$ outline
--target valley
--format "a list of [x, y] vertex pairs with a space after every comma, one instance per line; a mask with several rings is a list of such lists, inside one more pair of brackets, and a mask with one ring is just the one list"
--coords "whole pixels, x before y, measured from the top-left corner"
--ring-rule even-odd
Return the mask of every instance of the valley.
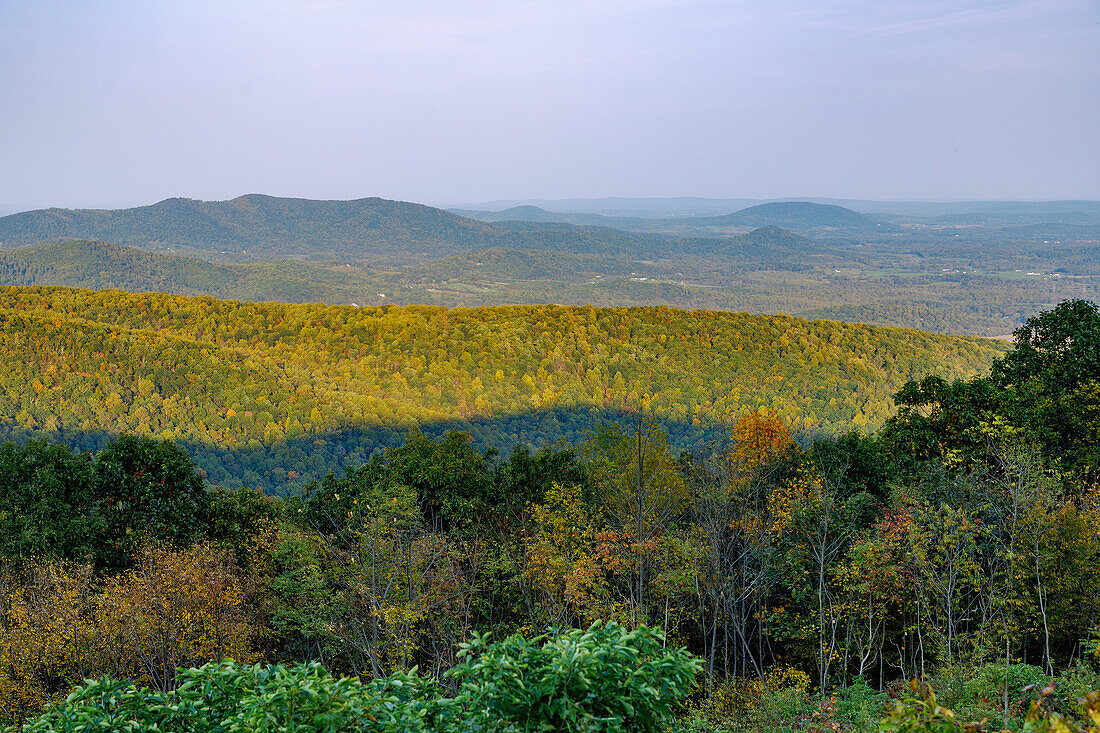
[[801, 316], [994, 337], [1009, 333], [1031, 314], [1070, 297], [1100, 297], [1100, 215], [1090, 202], [993, 208], [976, 203], [972, 214], [944, 204], [938, 210], [896, 204], [897, 213], [860, 213], [837, 205], [794, 201], [759, 204], [722, 216], [627, 217], [588, 212], [554, 212], [528, 205], [497, 212], [457, 210], [468, 217], [421, 205], [374, 199], [334, 202], [247, 196], [222, 203], [173, 198], [148, 207], [116, 211], [47, 209], [0, 217], [0, 283], [119, 289], [277, 302], [376, 305], [428, 304], [455, 307], [525, 304], [593, 305], [603, 307], [655, 306]]

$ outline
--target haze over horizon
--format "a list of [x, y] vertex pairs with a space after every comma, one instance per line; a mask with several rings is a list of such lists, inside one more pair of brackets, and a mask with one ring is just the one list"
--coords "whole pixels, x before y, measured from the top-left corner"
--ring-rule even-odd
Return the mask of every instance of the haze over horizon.
[[221, 200], [252, 192], [309, 198], [347, 199], [374, 196], [444, 205], [494, 200], [682, 196], [765, 199], [796, 196], [894, 200], [1100, 199], [1100, 5], [1090, 0], [957, 2], [815, 2], [792, 0], [757, 5], [679, 0], [448, 3], [420, 0], [387, 6], [332, 0], [77, 3], [60, 0], [0, 0], [0, 207], [127, 207], [175, 196]]

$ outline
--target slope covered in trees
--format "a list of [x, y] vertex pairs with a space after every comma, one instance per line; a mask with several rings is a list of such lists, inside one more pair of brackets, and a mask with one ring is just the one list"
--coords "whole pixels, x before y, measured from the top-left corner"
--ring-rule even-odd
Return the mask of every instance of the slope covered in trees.
[[132, 292], [157, 292], [295, 303], [377, 301], [380, 290], [392, 298], [401, 299], [402, 286], [355, 269], [325, 267], [309, 263], [275, 260], [246, 264], [218, 264], [195, 258], [157, 252], [151, 252], [104, 242], [68, 239], [60, 239], [29, 247], [0, 251], [0, 285], [29, 286], [59, 286], [98, 289], [120, 289]]
[[34, 246], [12, 250], [0, 250], [0, 285], [54, 285], [97, 289], [116, 288], [135, 292], [155, 291], [185, 294], [212, 294], [231, 288], [239, 277], [229, 268], [194, 258], [152, 253], [104, 242], [69, 239], [58, 239]]
[[[188, 454], [173, 444], [128, 434], [89, 454], [40, 441], [0, 449], [0, 722], [30, 720], [24, 733], [82, 730], [88, 720], [130, 731], [138, 723], [184, 730], [213, 724], [310, 726], [368, 720], [373, 730], [566, 730], [576, 720], [595, 730], [665, 731], [675, 713], [683, 731], [746, 733], [805, 730], [976, 733], [1009, 730], [1090, 733], [1100, 715], [1100, 596], [1100, 512], [1096, 471], [1100, 442], [1100, 311], [1093, 303], [1069, 300], [1018, 329], [1012, 348], [978, 376], [950, 382], [929, 374], [904, 384], [895, 397], [902, 408], [878, 433], [853, 432], [798, 442], [786, 421], [768, 412], [744, 412], [712, 443], [679, 453], [650, 410], [625, 413], [577, 443], [533, 452], [523, 445], [505, 454], [481, 450], [462, 432], [435, 438], [416, 433], [285, 500], [206, 484]], [[691, 704], [677, 709], [667, 703], [691, 692]], [[110, 675], [70, 693], [69, 684]], [[280, 664], [245, 667], [258, 658]]]
[[[940, 332], [1002, 336], [1039, 309], [1052, 306], [1060, 298], [1100, 292], [1088, 277], [1046, 277], [1032, 274], [959, 272], [956, 266], [934, 274], [875, 272], [834, 268], [848, 256], [842, 248], [809, 240], [771, 226], [742, 235], [707, 241], [712, 251], [687, 257], [648, 260], [547, 251], [492, 248], [435, 260], [359, 265], [343, 262], [316, 263], [281, 260], [221, 265], [164, 253], [155, 253], [99, 242], [57, 240], [40, 246], [0, 251], [0, 283], [11, 285], [50, 285], [169, 292], [179, 294], [296, 303], [315, 302], [368, 305], [420, 303], [452, 307], [552, 303], [603, 306], [656, 306], [792, 314], [813, 319], [843, 320]], [[964, 252], [951, 251], [945, 261], [955, 262]], [[869, 267], [877, 255], [864, 251]], [[1085, 258], [1087, 247], [1073, 248]]]
[[804, 433], [880, 426], [893, 411], [891, 396], [907, 380], [931, 371], [949, 378], [978, 374], [1005, 348], [997, 342], [829, 322], [661, 308], [615, 309], [539, 306], [448, 310], [423, 306], [367, 308], [281, 305], [51, 288], [0, 288], [0, 414], [10, 435], [53, 435], [77, 445], [94, 446], [111, 434], [131, 431], [185, 442], [214, 481], [288, 490], [396, 439], [398, 433], [418, 426], [431, 431], [453, 426], [473, 431], [480, 445], [577, 441], [609, 411], [643, 404], [667, 424], [680, 445], [694, 445], [744, 409], [772, 409]]

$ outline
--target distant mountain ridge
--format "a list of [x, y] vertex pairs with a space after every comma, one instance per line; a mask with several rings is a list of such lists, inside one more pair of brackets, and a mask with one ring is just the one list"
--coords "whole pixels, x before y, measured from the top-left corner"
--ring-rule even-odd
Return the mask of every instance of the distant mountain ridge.
[[446, 230], [451, 240], [479, 242], [491, 239], [491, 230], [484, 225], [423, 205], [371, 198], [348, 201], [318, 201], [251, 194], [226, 201], [204, 201], [173, 197], [149, 206], [117, 210], [50, 209], [31, 211], [0, 218], [0, 242], [9, 247], [30, 244], [40, 240], [62, 237], [103, 240], [131, 246], [186, 246], [197, 250], [224, 249], [245, 253], [247, 249], [277, 246], [299, 254], [309, 249], [308, 245], [315, 242], [338, 250], [361, 242], [376, 243], [379, 231], [389, 229], [390, 235], [428, 244], [435, 243], [439, 230]]
[[561, 214], [582, 213], [616, 217], [665, 218], [681, 216], [718, 216], [766, 203], [805, 202], [839, 206], [865, 214], [928, 217], [981, 213], [1017, 213], [1045, 219], [1052, 215], [1082, 212], [1100, 216], [1100, 201], [1092, 200], [1003, 201], [978, 200], [946, 201], [850, 199], [824, 197], [783, 197], [771, 199], [739, 199], [691, 197], [638, 198], [608, 197], [610, 198], [501, 200], [447, 207], [453, 211], [460, 209], [490, 213], [530, 206]]
[[203, 201], [180, 198], [167, 199], [149, 206], [117, 210], [44, 209], [0, 217], [0, 246], [10, 248], [62, 237], [106, 241], [142, 249], [169, 250], [226, 262], [286, 258], [337, 257], [358, 258], [389, 255], [443, 257], [471, 250], [499, 247], [582, 253], [644, 254], [667, 250], [674, 242], [663, 236], [575, 226], [559, 223], [511, 227], [477, 221], [425, 205], [374, 198], [340, 201], [318, 201], [251, 194], [226, 201]]
[[684, 196], [643, 198], [623, 197], [513, 200], [501, 200], [453, 206], [449, 210], [479, 210], [493, 212], [527, 206], [531, 206], [554, 212], [583, 213], [620, 217], [656, 218], [692, 215], [715, 215], [738, 210], [768, 201], [764, 199], [739, 198], [735, 199], [722, 199]]
[[579, 226], [611, 227], [631, 231], [642, 231], [653, 228], [653, 220], [639, 217], [612, 216], [596, 213], [551, 211], [532, 205], [524, 205], [498, 211], [450, 209], [451, 213], [481, 221], [492, 223], [499, 223], [517, 221], [568, 224]]
[[[369, 305], [426, 304], [454, 307], [548, 303], [630, 306], [666, 305], [717, 310], [801, 313], [962, 333], [1006, 334], [1033, 313], [1068, 297], [1100, 298], [1099, 225], [1068, 223], [1087, 219], [1088, 202], [1046, 202], [1027, 207], [988, 205], [986, 213], [940, 217], [878, 214], [881, 220], [843, 207], [811, 201], [770, 202], [715, 216], [676, 216], [650, 219], [548, 211], [529, 206], [502, 212], [461, 212], [501, 219], [489, 223], [427, 206], [387, 200], [319, 201], [252, 195], [218, 203], [174, 198], [150, 206], [115, 211], [46, 209], [0, 218], [0, 284], [49, 285], [210, 296], [229, 299]], [[1028, 224], [1029, 217], [1045, 218], [1048, 223]]]
[[497, 211], [455, 209], [451, 211], [480, 221], [506, 223], [518, 221], [566, 223], [576, 225], [612, 227], [640, 233], [660, 233], [706, 237], [731, 233], [735, 230], [774, 226], [805, 233], [833, 230], [894, 231], [895, 226], [840, 206], [803, 201], [786, 201], [759, 204], [716, 216], [685, 215], [657, 218], [611, 216], [595, 213], [550, 211], [533, 205], [519, 206]]

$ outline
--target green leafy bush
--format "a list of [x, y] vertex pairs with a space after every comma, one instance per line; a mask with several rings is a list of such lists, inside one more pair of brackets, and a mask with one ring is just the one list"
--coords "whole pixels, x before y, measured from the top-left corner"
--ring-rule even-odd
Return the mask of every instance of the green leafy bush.
[[885, 710], [886, 694], [872, 689], [862, 677], [856, 677], [851, 684], [836, 691], [835, 698], [836, 717], [844, 726], [844, 730], [853, 731], [874, 731]]
[[466, 660], [448, 674], [461, 682], [464, 701], [471, 711], [480, 711], [487, 729], [523, 731], [566, 730], [572, 731], [645, 732], [661, 730], [674, 720], [673, 704], [687, 695], [702, 663], [683, 649], [665, 650], [659, 633], [644, 626], [630, 631], [616, 624], [596, 624], [586, 630], [570, 630], [556, 636], [529, 640], [517, 635], [494, 643], [485, 636], [475, 636], [460, 652]]
[[516, 635], [495, 643], [481, 635], [461, 648], [465, 661], [447, 674], [459, 683], [457, 696], [446, 697], [437, 683], [413, 670], [363, 683], [357, 679], [334, 677], [319, 664], [240, 666], [230, 660], [180, 672], [178, 688], [168, 693], [154, 692], [127, 682], [108, 679], [90, 680], [35, 719], [9, 733], [50, 733], [94, 731], [105, 733], [306, 733], [406, 733], [472, 733], [476, 731], [537, 731], [560, 730], [619, 733], [658, 732], [674, 721], [673, 705], [687, 695], [701, 662], [683, 649], [666, 650], [659, 632], [643, 627], [630, 631], [613, 623], [530, 640]]
[[317, 663], [298, 666], [264, 665], [239, 666], [229, 661], [180, 672], [180, 687], [169, 693], [156, 693], [129, 683], [106, 679], [86, 682], [65, 700], [22, 728], [23, 733], [56, 733], [62, 731], [102, 731], [106, 733], [153, 731], [196, 733], [262, 733], [363, 731], [369, 733], [429, 732], [437, 730], [436, 723], [445, 722], [454, 702], [442, 699], [437, 684], [414, 673], [401, 673], [364, 685], [358, 679], [335, 678]]
[[911, 680], [909, 685], [910, 695], [895, 703], [894, 707], [879, 724], [879, 730], [889, 733], [980, 733], [985, 722], [963, 723], [956, 719], [954, 711], [940, 705], [935, 693], [927, 683]]

